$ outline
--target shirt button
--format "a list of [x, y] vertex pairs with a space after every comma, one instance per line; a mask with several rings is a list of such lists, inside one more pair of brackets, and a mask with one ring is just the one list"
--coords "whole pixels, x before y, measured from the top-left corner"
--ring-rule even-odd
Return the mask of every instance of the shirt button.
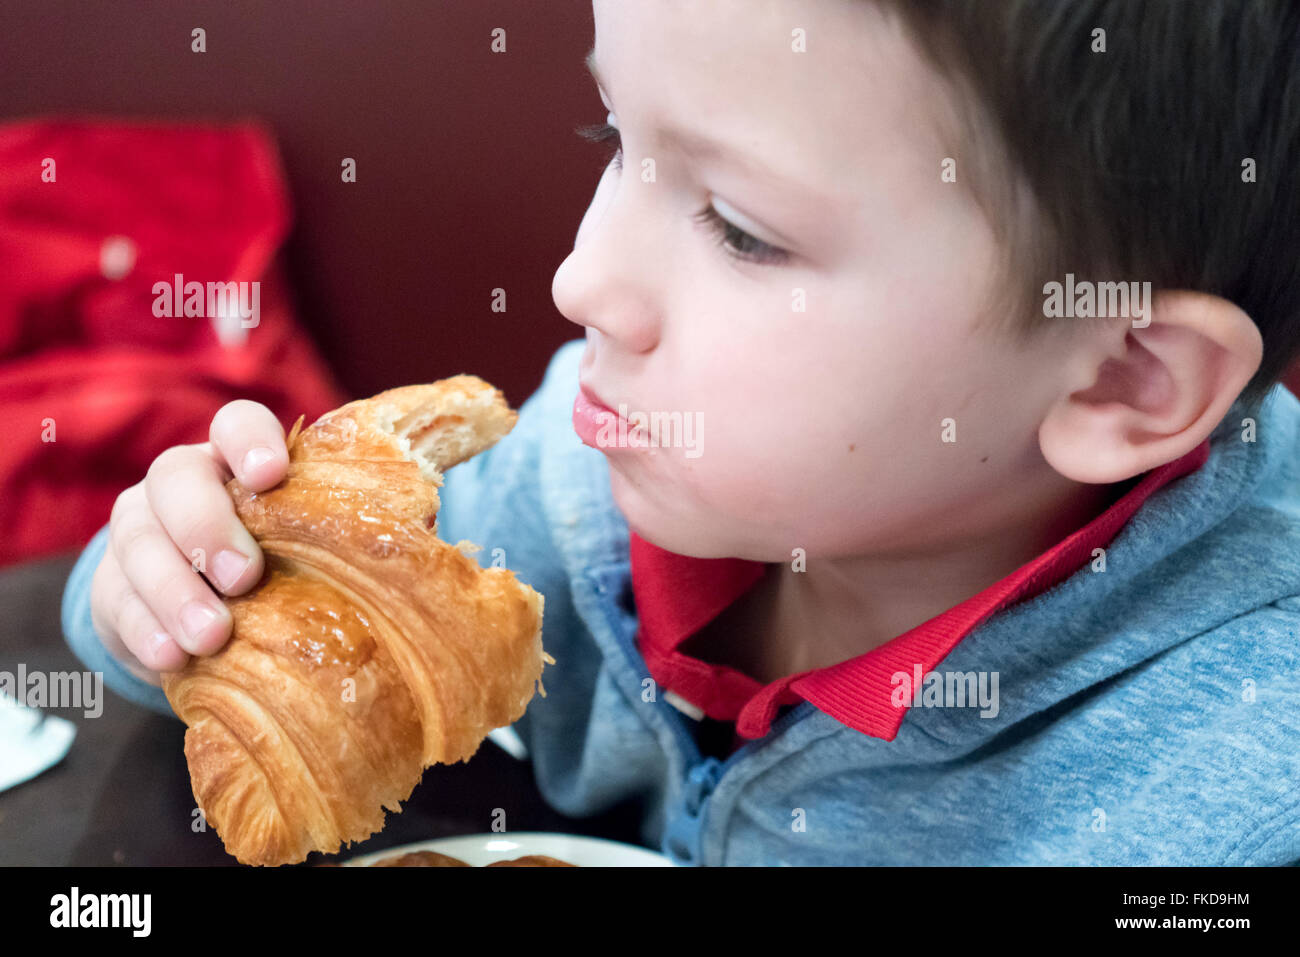
[[703, 710], [669, 689], [663, 692], [663, 700], [682, 713], [696, 721], [700, 721], [706, 714]]
[[710, 795], [716, 784], [721, 764], [716, 758], [708, 757], [691, 769], [684, 790], [683, 803], [686, 813], [693, 818], [699, 815], [703, 802]]

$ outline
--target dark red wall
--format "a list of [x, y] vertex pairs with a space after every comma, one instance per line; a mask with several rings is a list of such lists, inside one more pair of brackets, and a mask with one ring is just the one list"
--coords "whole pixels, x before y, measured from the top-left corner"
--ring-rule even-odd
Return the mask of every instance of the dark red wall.
[[[261, 117], [279, 138], [298, 217], [286, 254], [301, 316], [348, 390], [357, 395], [465, 371], [493, 381], [516, 406], [538, 385], [547, 358], [559, 344], [583, 332], [556, 312], [550, 296], [551, 276], [568, 251], [598, 175], [600, 154], [573, 134], [573, 126], [601, 121], [604, 111], [580, 61], [594, 39], [590, 3], [563, 0], [297, 0], [77, 2], [6, 3], [0, 15], [0, 119], [69, 114], [198, 119]], [[358, 160], [357, 183], [341, 183], [339, 162], [347, 155]], [[490, 52], [491, 30], [506, 28], [507, 53]], [[506, 288], [508, 312], [490, 311], [492, 288]], [[191, 53], [191, 29], [206, 29], [207, 53]]]

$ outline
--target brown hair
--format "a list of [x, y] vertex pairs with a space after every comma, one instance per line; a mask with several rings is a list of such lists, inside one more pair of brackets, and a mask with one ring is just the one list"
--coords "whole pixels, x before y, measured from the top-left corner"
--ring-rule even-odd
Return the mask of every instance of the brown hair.
[[[962, 127], [953, 131], [959, 166], [1007, 251], [1009, 327], [1026, 336], [1053, 322], [1043, 317], [1043, 284], [1073, 272], [1078, 278], [1152, 282], [1152, 289], [1190, 289], [1220, 296], [1240, 306], [1255, 322], [1265, 343], [1262, 365], [1242, 395], [1256, 402], [1296, 359], [1300, 344], [1300, 5], [1288, 0], [1016, 0], [871, 0], [901, 20], [913, 43], [949, 83]], [[1244, 174], [1248, 157], [1254, 164], [1254, 182]]]

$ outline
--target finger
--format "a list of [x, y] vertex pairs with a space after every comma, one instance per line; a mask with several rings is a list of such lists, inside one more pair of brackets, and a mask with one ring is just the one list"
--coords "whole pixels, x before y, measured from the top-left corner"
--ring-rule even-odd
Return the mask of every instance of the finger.
[[263, 569], [263, 555], [255, 540], [239, 519], [224, 483], [224, 473], [217, 461], [203, 446], [177, 446], [164, 451], [151, 464], [143, 484], [147, 507], [193, 570], [204, 575], [226, 595], [238, 595], [251, 588], [260, 580]]
[[[134, 674], [152, 684], [161, 684], [157, 672], [180, 670], [190, 657], [162, 627], [130, 585], [120, 568], [112, 551], [107, 549], [92, 579], [92, 623], [107, 651]], [[100, 609], [107, 613], [109, 620], [104, 620], [99, 614]]]
[[167, 632], [190, 654], [211, 654], [224, 645], [231, 632], [232, 622], [229, 611], [187, 561], [149, 507], [142, 486], [134, 486], [119, 497], [109, 539], [119, 566], [132, 587]]
[[220, 457], [244, 486], [251, 491], [262, 491], [279, 483], [287, 473], [288, 459], [284, 429], [271, 411], [262, 404], [248, 400], [236, 400], [226, 404], [215, 414], [210, 427], [210, 442]]

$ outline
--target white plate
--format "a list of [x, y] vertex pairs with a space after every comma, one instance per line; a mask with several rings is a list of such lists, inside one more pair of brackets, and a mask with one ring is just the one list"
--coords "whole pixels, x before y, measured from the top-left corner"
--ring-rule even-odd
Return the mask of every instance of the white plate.
[[528, 855], [546, 855], [578, 866], [637, 866], [666, 867], [676, 866], [667, 857], [638, 846], [596, 838], [558, 833], [530, 832], [504, 832], [451, 837], [404, 845], [368, 854], [343, 862], [341, 866], [366, 866], [382, 858], [422, 850], [434, 851], [455, 857], [473, 866], [484, 866], [498, 860], [506, 860]]

